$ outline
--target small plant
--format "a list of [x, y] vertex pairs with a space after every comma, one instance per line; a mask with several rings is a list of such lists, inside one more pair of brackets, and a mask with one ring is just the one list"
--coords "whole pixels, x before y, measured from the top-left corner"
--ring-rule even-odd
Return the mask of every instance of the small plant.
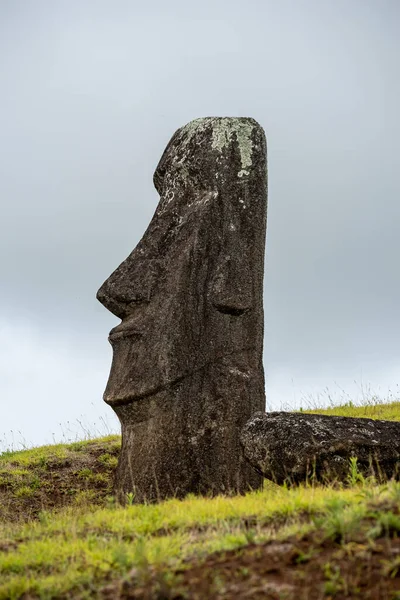
[[178, 598], [182, 600], [188, 598], [184, 592], [180, 592], [179, 596], [177, 596], [174, 590], [179, 586], [180, 577], [170, 572], [166, 571], [162, 569], [156, 569], [153, 575], [154, 587], [154, 591], [155, 597], [164, 600], [172, 600]]
[[147, 583], [150, 577], [150, 573], [151, 567], [148, 554], [146, 542], [145, 538], [143, 536], [139, 536], [136, 544], [134, 553], [133, 562], [136, 566], [138, 570], [139, 579], [144, 583]]
[[126, 501], [128, 506], [132, 506], [134, 502], [135, 494], [134, 492], [128, 492], [126, 495]]
[[87, 506], [91, 504], [95, 499], [96, 498], [96, 494], [94, 490], [81, 490], [77, 492], [74, 491], [76, 490], [71, 490], [71, 494], [74, 495], [74, 501], [76, 505], [83, 506]]
[[82, 451], [85, 447], [85, 443], [83, 442], [74, 442], [69, 445], [69, 446], [71, 450], [78, 452]]
[[380, 537], [384, 535], [388, 537], [393, 537], [400, 533], [400, 516], [390, 511], [387, 512], [379, 512], [375, 514], [376, 518], [376, 523], [367, 533], [368, 537], [372, 538], [376, 538]]
[[314, 518], [314, 522], [322, 531], [325, 536], [333, 540], [334, 542], [344, 544], [360, 533], [362, 520], [365, 515], [365, 507], [356, 505], [346, 507], [340, 498], [336, 504], [332, 502], [326, 514]]
[[105, 500], [105, 502], [106, 508], [111, 509], [112, 509], [116, 507], [116, 500], [114, 496], [107, 496]]
[[81, 479], [87, 480], [91, 479], [93, 475], [93, 471], [89, 468], [82, 468], [77, 474], [77, 476]]
[[40, 523], [40, 524], [45, 526], [48, 525], [49, 522], [51, 517], [51, 513], [49, 511], [43, 510], [38, 513], [38, 519]]
[[15, 496], [21, 498], [27, 498], [32, 497], [35, 493], [35, 489], [34, 489], [29, 486], [22, 486], [15, 491]]
[[317, 553], [316, 549], [311, 548], [308, 552], [304, 552], [299, 549], [298, 551], [297, 549], [297, 554], [294, 560], [296, 564], [300, 564], [309, 562], [316, 554]]
[[219, 573], [217, 574], [212, 577], [213, 584], [212, 586], [216, 594], [224, 594], [226, 589], [226, 583]]
[[116, 456], [112, 456], [110, 453], [105, 453], [101, 455], [98, 458], [99, 463], [106, 467], [106, 468], [115, 469], [118, 463], [118, 459]]
[[126, 545], [122, 544], [117, 546], [113, 549], [112, 556], [112, 565], [116, 567], [121, 570], [126, 570], [131, 566], [132, 562], [127, 549]]
[[324, 590], [325, 594], [335, 597], [339, 592], [344, 591], [344, 581], [341, 575], [340, 567], [336, 565], [332, 565], [329, 561], [324, 566], [324, 575], [325, 579]]
[[255, 541], [256, 535], [256, 531], [253, 529], [246, 529], [244, 532], [245, 538], [247, 543], [250, 544], [254, 543]]
[[47, 458], [45, 456], [41, 456], [38, 461], [38, 466], [39, 466], [43, 468], [47, 467]]
[[[383, 574], [392, 578], [394, 578], [400, 576], [400, 556], [398, 556], [392, 560], [383, 562]], [[399, 599], [400, 597], [400, 591], [399, 593]]]
[[347, 477], [347, 483], [353, 487], [359, 484], [364, 484], [365, 480], [364, 476], [360, 472], [358, 466], [358, 461], [357, 457], [352, 456], [349, 460], [349, 473]]
[[41, 487], [42, 483], [40, 478], [38, 475], [34, 474], [31, 478], [29, 484], [32, 490], [35, 491]]
[[391, 498], [395, 503], [400, 503], [400, 481], [391, 481], [388, 486], [388, 490]]
[[360, 498], [365, 500], [372, 504], [378, 503], [381, 499], [383, 494], [388, 491], [389, 487], [387, 485], [378, 487], [373, 481], [369, 481], [370, 485], [364, 487], [359, 493]]

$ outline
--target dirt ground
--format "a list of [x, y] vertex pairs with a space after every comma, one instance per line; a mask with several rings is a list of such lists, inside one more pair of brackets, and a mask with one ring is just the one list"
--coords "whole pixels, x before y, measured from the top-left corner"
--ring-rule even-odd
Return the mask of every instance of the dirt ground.
[[361, 600], [400, 600], [400, 539], [396, 537], [386, 537], [374, 540], [371, 544], [352, 542], [345, 545], [329, 540], [320, 541], [317, 531], [300, 539], [293, 538], [281, 543], [276, 541], [263, 544], [252, 544], [239, 550], [219, 553], [210, 556], [204, 561], [174, 573], [161, 573], [154, 570], [148, 574], [148, 580], [139, 583], [136, 570], [117, 587], [109, 586], [104, 591], [104, 599], [118, 598], [122, 600], [242, 600], [330, 600], [356, 599]]

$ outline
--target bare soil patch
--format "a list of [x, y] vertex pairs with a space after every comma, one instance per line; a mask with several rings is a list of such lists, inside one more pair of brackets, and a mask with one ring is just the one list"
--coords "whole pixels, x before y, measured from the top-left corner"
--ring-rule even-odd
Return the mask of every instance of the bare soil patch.
[[239, 550], [213, 554], [204, 561], [192, 564], [189, 568], [167, 574], [154, 570], [147, 582], [138, 582], [136, 571], [118, 587], [110, 586], [104, 590], [103, 598], [118, 598], [125, 600], [203, 600], [207, 599], [224, 600], [250, 599], [255, 600], [299, 600], [344, 599], [389, 600], [400, 599], [400, 539], [396, 537], [383, 537], [370, 544], [363, 542], [353, 542], [343, 545], [328, 539], [322, 541], [316, 532], [300, 539], [291, 538], [283, 542], [274, 541], [263, 544], [251, 544]]

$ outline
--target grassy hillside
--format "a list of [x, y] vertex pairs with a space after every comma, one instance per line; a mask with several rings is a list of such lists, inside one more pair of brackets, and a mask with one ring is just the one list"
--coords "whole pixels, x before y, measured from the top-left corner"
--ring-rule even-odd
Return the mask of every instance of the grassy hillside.
[[120, 449], [120, 437], [115, 435], [87, 441], [38, 447], [27, 450], [12, 452], [5, 452], [0, 455], [0, 522], [6, 520], [26, 520], [37, 516], [41, 511], [66, 506], [85, 504], [99, 505], [104, 503], [106, 497], [112, 494], [112, 473], [117, 463]]
[[[5, 453], [0, 456], [0, 599], [67, 598], [207, 599], [256, 598], [310, 600], [334, 598], [400, 599], [400, 484], [395, 482], [380, 486], [359, 476], [355, 468], [349, 469], [348, 486], [311, 486], [286, 489], [267, 482], [263, 491], [237, 497], [198, 498], [189, 497], [182, 501], [171, 500], [155, 505], [133, 505], [131, 496], [125, 508], [116, 506], [112, 496], [112, 474], [119, 452], [118, 435], [95, 440]], [[350, 405], [318, 412], [400, 420], [400, 402], [358, 408]]]

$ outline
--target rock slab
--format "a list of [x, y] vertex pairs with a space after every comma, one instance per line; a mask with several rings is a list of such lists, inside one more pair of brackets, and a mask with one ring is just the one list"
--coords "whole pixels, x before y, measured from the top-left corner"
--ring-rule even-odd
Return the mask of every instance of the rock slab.
[[380, 479], [399, 478], [400, 466], [400, 422], [298, 413], [273, 412], [269, 413], [257, 413], [245, 425], [241, 434], [241, 442], [245, 457], [254, 468], [266, 478], [282, 485], [285, 481], [297, 484], [313, 477], [325, 481], [346, 481], [349, 475], [350, 457], [357, 457], [357, 465], [359, 472], [365, 476], [372, 475]]
[[167, 146], [155, 171], [154, 183], [161, 198], [147, 230], [134, 250], [109, 277], [98, 291], [97, 299], [122, 322], [110, 332], [109, 339], [113, 349], [113, 359], [104, 399], [118, 415], [122, 431], [122, 449], [116, 475], [116, 496], [122, 502], [128, 493], [133, 493], [136, 502], [160, 500], [171, 496], [182, 497], [189, 493], [202, 494], [239, 493], [261, 487], [262, 479], [244, 459], [239, 439], [242, 427], [253, 414], [265, 408], [263, 361], [263, 285], [267, 198], [267, 163], [265, 134], [260, 125], [251, 118], [228, 118], [210, 117], [190, 122], [175, 133]]

